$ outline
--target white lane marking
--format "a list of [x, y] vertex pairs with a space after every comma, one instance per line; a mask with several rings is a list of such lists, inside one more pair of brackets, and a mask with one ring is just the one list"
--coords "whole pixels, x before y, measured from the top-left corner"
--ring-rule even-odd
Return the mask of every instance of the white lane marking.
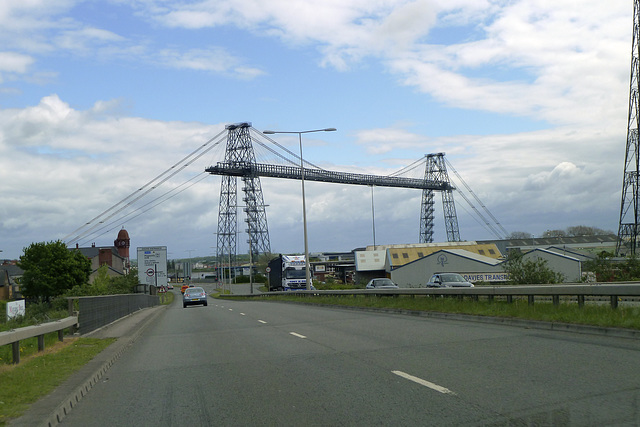
[[409, 380], [444, 394], [456, 395], [456, 393], [444, 387], [440, 386], [436, 384], [422, 379], [411, 375], [401, 371], [392, 371], [392, 373]]
[[240, 315], [245, 316], [245, 313], [240, 313]]
[[305, 339], [306, 337], [306, 336], [299, 334], [298, 334], [294, 332], [290, 332], [290, 334], [299, 338]]
[[258, 320], [258, 322], [265, 324], [268, 322], [262, 320]]

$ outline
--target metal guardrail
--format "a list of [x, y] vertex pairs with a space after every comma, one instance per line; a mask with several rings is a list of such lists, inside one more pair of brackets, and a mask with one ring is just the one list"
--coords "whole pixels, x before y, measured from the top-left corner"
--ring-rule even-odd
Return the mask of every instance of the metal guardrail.
[[68, 297], [68, 303], [70, 316], [64, 319], [35, 326], [29, 326], [6, 332], [0, 332], [0, 346], [12, 344], [13, 363], [19, 363], [20, 359], [19, 342], [27, 338], [38, 337], [38, 351], [44, 351], [44, 334], [57, 331], [59, 341], [63, 341], [63, 330], [70, 327], [74, 327], [74, 332], [87, 333], [121, 318], [141, 309], [155, 306], [159, 304], [159, 299], [158, 295], [136, 294], [123, 294], [119, 295], [93, 296], [87, 297]]
[[19, 342], [23, 340], [34, 337], [38, 337], [38, 351], [44, 351], [44, 334], [58, 331], [58, 340], [63, 342], [63, 330], [74, 326], [75, 328], [78, 323], [78, 316], [71, 316], [63, 319], [39, 325], [29, 326], [17, 329], [12, 331], [0, 332], [0, 346], [12, 344], [13, 362], [16, 365], [20, 360], [20, 349]]
[[497, 296], [505, 297], [510, 304], [515, 296], [527, 297], [529, 304], [534, 304], [536, 297], [551, 297], [554, 304], [558, 306], [561, 296], [577, 297], [578, 306], [583, 307], [586, 297], [609, 297], [612, 309], [618, 308], [619, 297], [640, 297], [640, 282], [620, 282], [615, 284], [603, 284], [599, 283], [589, 284], [535, 285], [500, 286], [481, 286], [470, 288], [408, 288], [371, 290], [367, 289], [339, 290], [321, 290], [286, 292], [288, 291], [272, 292], [242, 296], [266, 297], [274, 295], [327, 296], [373, 295], [378, 296], [397, 296], [401, 295], [422, 296], [437, 296], [441, 295], [462, 297], [466, 296], [476, 300], [481, 296], [491, 299]]

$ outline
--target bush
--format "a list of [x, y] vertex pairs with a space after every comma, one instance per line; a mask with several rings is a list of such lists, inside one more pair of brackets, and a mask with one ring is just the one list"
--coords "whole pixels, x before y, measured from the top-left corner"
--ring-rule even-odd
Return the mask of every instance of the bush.
[[564, 282], [564, 275], [554, 271], [547, 267], [547, 261], [542, 259], [532, 259], [524, 260], [524, 254], [517, 251], [510, 251], [507, 260], [504, 265], [505, 272], [509, 274], [509, 282], [513, 284], [552, 284]]
[[604, 252], [599, 253], [596, 259], [584, 263], [584, 270], [594, 273], [598, 282], [631, 281], [640, 280], [640, 260], [634, 256], [627, 257], [624, 262], [613, 261], [614, 253]]
[[66, 297], [79, 296], [86, 296], [109, 295], [133, 293], [134, 287], [138, 284], [137, 270], [133, 269], [127, 274], [123, 276], [109, 277], [107, 271], [109, 270], [105, 264], [98, 269], [97, 275], [92, 283], [75, 286], [64, 294]]
[[[236, 276], [234, 280], [234, 283], [249, 283], [250, 281], [250, 277], [245, 275], [239, 275], [241, 276]], [[256, 274], [258, 275], [253, 276], [253, 283], [265, 283], [268, 281], [267, 280], [266, 276], [260, 274]]]
[[[4, 331], [17, 328], [49, 322], [58, 319], [68, 317], [67, 302], [65, 298], [58, 298], [51, 303], [39, 302], [41, 303], [26, 301], [26, 315], [13, 318], [9, 320], [5, 315], [0, 316], [0, 330]], [[6, 309], [6, 302], [2, 306]]]

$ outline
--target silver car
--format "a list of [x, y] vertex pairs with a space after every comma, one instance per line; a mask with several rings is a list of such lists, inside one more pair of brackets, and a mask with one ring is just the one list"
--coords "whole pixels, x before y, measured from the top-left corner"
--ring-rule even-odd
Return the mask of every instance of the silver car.
[[474, 285], [466, 280], [465, 280], [463, 276], [457, 273], [438, 273], [434, 274], [426, 285], [426, 287], [432, 288], [451, 287], [474, 287]]
[[207, 297], [206, 293], [203, 288], [199, 287], [190, 287], [185, 290], [183, 296], [183, 308], [185, 308], [189, 305], [197, 305], [201, 304], [207, 307]]
[[398, 286], [389, 279], [387, 278], [377, 278], [375, 279], [371, 279], [366, 286], [366, 289], [398, 289]]

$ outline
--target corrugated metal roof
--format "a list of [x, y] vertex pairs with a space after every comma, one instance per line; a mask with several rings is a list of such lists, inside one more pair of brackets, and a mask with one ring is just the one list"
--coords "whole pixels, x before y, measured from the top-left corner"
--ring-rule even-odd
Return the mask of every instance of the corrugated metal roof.
[[490, 257], [469, 251], [465, 249], [444, 249], [443, 251], [450, 253], [476, 261], [491, 265], [497, 265], [503, 262], [505, 260], [496, 258]]
[[458, 245], [454, 244], [450, 245], [415, 247], [416, 246], [401, 248], [388, 248], [391, 267], [396, 267], [407, 264], [441, 250], [448, 250], [459, 249], [469, 253], [491, 258], [496, 259], [502, 258], [503, 256], [495, 244], [491, 243], [477, 244], [465, 245], [463, 249]]

